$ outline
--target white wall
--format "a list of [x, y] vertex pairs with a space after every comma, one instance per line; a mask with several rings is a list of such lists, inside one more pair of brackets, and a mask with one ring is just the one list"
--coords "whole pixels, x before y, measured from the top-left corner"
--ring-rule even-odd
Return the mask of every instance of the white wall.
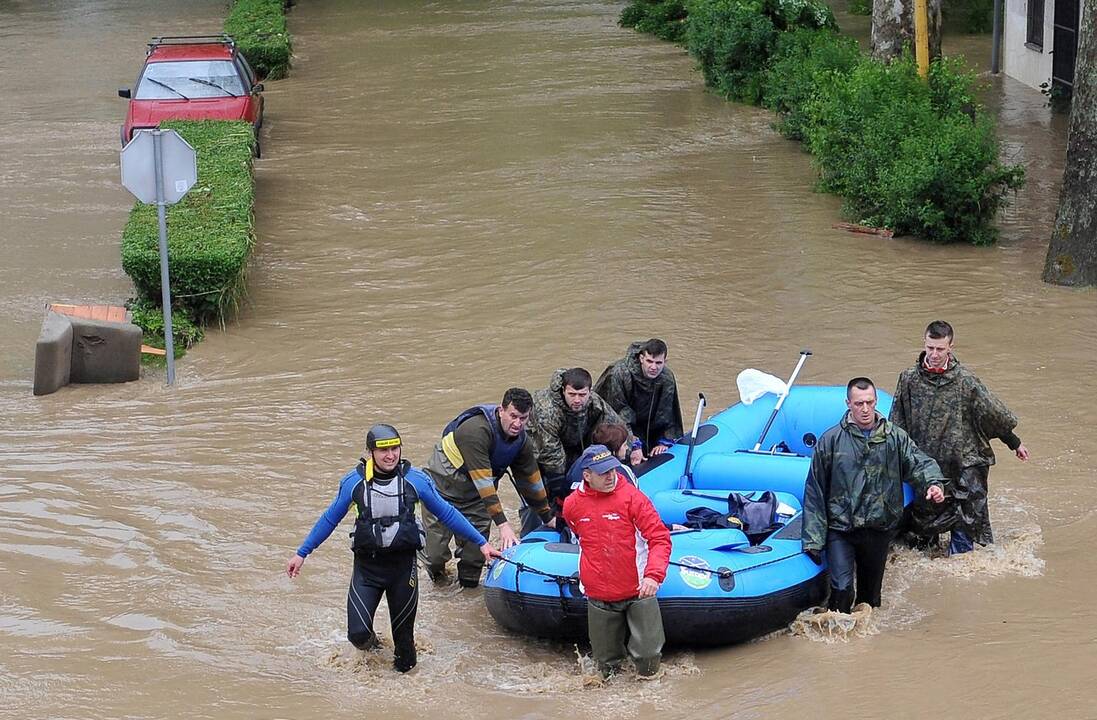
[[1052, 68], [1052, 58], [1051, 54], [1053, 35], [1052, 21], [1054, 16], [1054, 0], [1045, 0], [1044, 35], [1044, 44], [1042, 52], [1025, 46], [1027, 26], [1027, 14], [1028, 0], [1006, 0], [1004, 32], [1002, 43], [1002, 65], [1004, 73], [1036, 89], [1042, 83], [1050, 83]]

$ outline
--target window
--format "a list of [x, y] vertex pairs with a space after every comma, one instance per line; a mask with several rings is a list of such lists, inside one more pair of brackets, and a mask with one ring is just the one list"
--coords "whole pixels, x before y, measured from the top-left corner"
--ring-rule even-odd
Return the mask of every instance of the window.
[[155, 62], [147, 64], [134, 98], [142, 100], [175, 99], [238, 96], [245, 93], [238, 71], [230, 60], [202, 61]]
[[1044, 22], [1045, 8], [1045, 0], [1028, 0], [1027, 7], [1027, 17], [1026, 46], [1032, 49], [1042, 51], [1043, 47]]

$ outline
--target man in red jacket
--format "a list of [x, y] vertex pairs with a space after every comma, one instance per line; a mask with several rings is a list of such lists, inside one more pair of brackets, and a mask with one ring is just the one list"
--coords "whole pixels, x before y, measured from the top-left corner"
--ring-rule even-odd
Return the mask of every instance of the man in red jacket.
[[608, 677], [619, 669], [627, 654], [633, 659], [639, 677], [653, 677], [659, 669], [664, 632], [656, 593], [666, 574], [671, 550], [670, 535], [650, 500], [619, 473], [620, 461], [603, 445], [591, 445], [576, 462], [582, 473], [582, 484], [564, 500], [563, 517], [580, 541], [580, 582], [588, 600], [588, 623], [592, 654], [603, 676]]

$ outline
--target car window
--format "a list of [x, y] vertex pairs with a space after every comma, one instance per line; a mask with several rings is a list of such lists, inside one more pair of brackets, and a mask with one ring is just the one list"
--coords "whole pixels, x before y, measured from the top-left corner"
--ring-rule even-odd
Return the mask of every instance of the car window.
[[230, 60], [209, 61], [181, 61], [148, 63], [136, 91], [135, 98], [139, 100], [226, 97], [232, 95], [242, 95], [246, 93], [237, 69]]

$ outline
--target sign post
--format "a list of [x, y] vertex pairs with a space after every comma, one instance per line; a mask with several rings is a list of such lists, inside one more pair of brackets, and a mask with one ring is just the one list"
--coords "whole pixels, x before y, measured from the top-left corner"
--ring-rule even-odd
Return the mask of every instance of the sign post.
[[174, 343], [172, 323], [167, 236], [166, 207], [178, 202], [196, 182], [196, 152], [175, 130], [136, 130], [133, 139], [121, 150], [121, 169], [122, 183], [140, 202], [157, 206], [162, 299], [167, 366], [167, 385], [174, 385]]

